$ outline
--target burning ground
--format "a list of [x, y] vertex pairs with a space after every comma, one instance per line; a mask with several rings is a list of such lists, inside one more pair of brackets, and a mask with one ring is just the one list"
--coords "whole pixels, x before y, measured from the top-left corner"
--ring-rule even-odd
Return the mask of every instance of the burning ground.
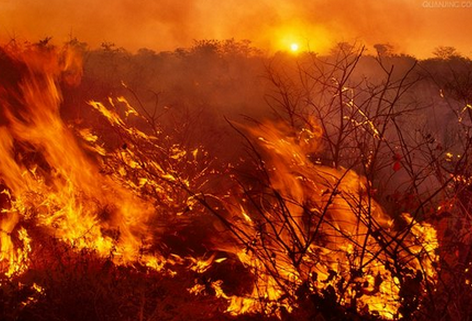
[[[459, 56], [423, 61], [384, 52], [376, 57], [366, 55], [361, 47], [341, 43], [329, 56], [321, 57], [309, 52], [297, 57], [282, 53], [268, 59], [247, 42], [201, 41], [190, 49], [158, 54], [144, 49], [134, 56], [108, 43], [92, 52], [75, 39], [60, 49], [45, 42], [20, 46], [13, 42], [0, 50], [1, 221], [0, 290], [3, 320], [194, 320], [304, 319], [337, 320], [451, 318], [467, 313], [457, 294], [469, 290], [468, 270], [469, 152], [470, 106], [463, 78], [448, 78], [447, 69], [470, 70], [470, 60]], [[439, 132], [436, 118], [424, 118], [431, 111], [449, 120], [456, 132]], [[437, 98], [432, 101], [424, 98], [434, 91]]]

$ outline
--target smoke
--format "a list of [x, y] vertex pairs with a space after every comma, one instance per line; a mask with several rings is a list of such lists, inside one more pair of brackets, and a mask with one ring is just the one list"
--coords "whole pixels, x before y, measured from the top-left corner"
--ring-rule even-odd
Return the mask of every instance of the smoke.
[[428, 1], [386, 0], [381, 2], [372, 0], [357, 2], [342, 0], [293, 1], [277, 0], [268, 1], [230, 0], [222, 2], [215, 0], [198, 1], [192, 0], [179, 1], [163, 0], [156, 1], [146, 0], [139, 1], [121, 0], [106, 2], [94, 0], [75, 1], [71, 0], [0, 0], [0, 38], [17, 37], [34, 41], [52, 35], [56, 41], [66, 40], [71, 34], [95, 47], [106, 40], [131, 50], [147, 47], [156, 50], [170, 50], [191, 45], [194, 39], [250, 39], [257, 46], [270, 51], [286, 49], [289, 42], [300, 42], [302, 47], [321, 52], [325, 51], [337, 41], [356, 41], [372, 45], [376, 43], [392, 43], [397, 50], [423, 56], [430, 54], [434, 47], [441, 45], [453, 45], [465, 54], [469, 54], [467, 34], [461, 31], [472, 27], [472, 22], [469, 18], [472, 8], [459, 6], [455, 8], [433, 8]]

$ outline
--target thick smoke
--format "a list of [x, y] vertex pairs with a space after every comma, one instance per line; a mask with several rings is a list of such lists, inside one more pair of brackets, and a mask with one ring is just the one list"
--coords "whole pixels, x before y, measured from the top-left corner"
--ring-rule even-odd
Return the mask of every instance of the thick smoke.
[[416, 0], [412, 1], [398, 0], [353, 2], [343, 0], [297, 1], [264, 1], [232, 0], [222, 2], [214, 0], [200, 1], [189, 0], [176, 2], [168, 0], [153, 1], [149, 0], [138, 1], [120, 0], [109, 2], [92, 0], [76, 1], [68, 0], [62, 1], [2, 0], [0, 8], [0, 36], [5, 41], [12, 37], [30, 40], [53, 36], [57, 42], [73, 35], [95, 47], [105, 41], [113, 42], [130, 50], [135, 50], [145, 47], [160, 51], [189, 46], [194, 39], [250, 39], [257, 46], [270, 51], [285, 49], [290, 41], [296, 41], [318, 52], [326, 51], [335, 42], [356, 40], [370, 45], [388, 42], [393, 44], [397, 50], [423, 57], [429, 55], [437, 45], [454, 45], [464, 54], [469, 55], [467, 34], [461, 30], [471, 29], [472, 23], [469, 19], [472, 7], [467, 7], [467, 2], [451, 2], [458, 7], [448, 8], [438, 8], [439, 2]]

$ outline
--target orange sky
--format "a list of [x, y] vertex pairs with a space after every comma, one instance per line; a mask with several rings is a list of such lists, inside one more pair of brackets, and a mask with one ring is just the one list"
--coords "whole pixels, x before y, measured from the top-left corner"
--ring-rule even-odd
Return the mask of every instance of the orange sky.
[[[472, 35], [472, 1], [378, 0], [350, 1], [340, 0], [140, 0], [0, 0], [0, 40], [5, 41], [12, 37], [35, 41], [51, 35], [56, 43], [67, 40], [70, 33], [94, 47], [105, 41], [112, 42], [131, 50], [145, 47], [156, 50], [170, 50], [191, 45], [194, 39], [251, 39], [256, 46], [270, 51], [289, 48], [291, 42], [298, 42], [301, 49], [309, 48], [314, 51], [323, 52], [336, 41], [356, 41], [370, 44], [390, 42], [399, 51], [413, 54], [419, 57], [429, 56], [433, 49], [440, 45], [454, 46], [463, 54], [472, 56]], [[453, 6], [446, 9], [440, 6]]]

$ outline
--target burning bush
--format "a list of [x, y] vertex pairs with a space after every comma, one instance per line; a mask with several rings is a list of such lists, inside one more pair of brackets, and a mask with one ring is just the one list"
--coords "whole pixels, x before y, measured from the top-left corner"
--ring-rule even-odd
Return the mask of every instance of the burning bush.
[[[317, 163], [312, 156], [322, 151], [322, 141], [331, 137], [315, 117], [288, 109], [291, 120], [252, 122], [244, 124], [227, 123], [240, 134], [248, 153], [230, 163], [215, 162], [213, 156], [201, 146], [191, 148], [163, 129], [143, 106], [138, 110], [123, 97], [110, 97], [107, 102], [89, 101], [89, 114], [99, 120], [100, 128], [88, 127], [93, 122], [67, 123], [61, 117], [61, 84], [77, 84], [81, 73], [80, 62], [70, 46], [63, 49], [33, 45], [26, 48], [7, 47], [2, 50], [0, 58], [2, 69], [0, 94], [1, 114], [0, 125], [2, 162], [0, 172], [3, 188], [1, 227], [1, 286], [4, 298], [27, 289], [21, 300], [28, 314], [41, 315], [40, 307], [59, 309], [58, 304], [73, 305], [71, 296], [61, 302], [60, 287], [80, 287], [89, 283], [99, 302], [108, 292], [134, 290], [121, 296], [114, 293], [106, 302], [111, 305], [109, 310], [97, 307], [81, 316], [88, 319], [123, 319], [138, 315], [138, 319], [179, 318], [175, 312], [151, 314], [147, 297], [154, 304], [178, 304], [188, 307], [184, 302], [192, 296], [198, 304], [211, 298], [214, 305], [201, 319], [220, 318], [224, 304], [228, 319], [247, 314], [290, 319], [291, 315], [309, 319], [321, 314], [325, 319], [378, 318], [389, 319], [410, 318], [420, 309], [424, 293], [432, 294], [437, 283], [437, 242], [435, 228], [409, 214], [389, 216], [374, 198], [372, 182], [353, 171], [357, 163], [344, 168], [340, 157], [332, 166]], [[385, 137], [376, 122], [362, 122], [374, 145]], [[171, 303], [173, 276], [184, 282], [187, 292]], [[346, 83], [336, 83], [334, 96], [347, 97]], [[51, 280], [65, 275], [80, 276], [79, 280], [55, 283]], [[125, 299], [135, 303], [115, 315], [112, 306], [122, 306]], [[341, 132], [356, 123], [341, 117]], [[350, 108], [368, 120], [368, 115], [356, 108], [352, 97]], [[143, 279], [160, 285], [147, 287]]]

